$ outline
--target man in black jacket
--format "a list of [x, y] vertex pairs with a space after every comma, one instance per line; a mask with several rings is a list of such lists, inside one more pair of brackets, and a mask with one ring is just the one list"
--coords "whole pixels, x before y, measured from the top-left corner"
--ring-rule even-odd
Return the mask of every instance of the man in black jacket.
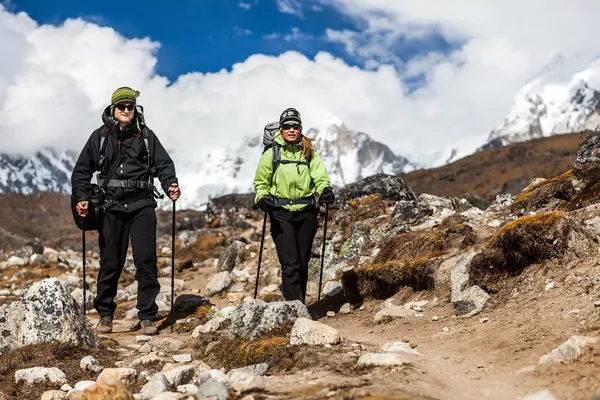
[[102, 115], [103, 125], [93, 132], [79, 156], [71, 177], [73, 194], [75, 198], [77, 212], [84, 218], [88, 213], [92, 175], [98, 170], [97, 182], [101, 187], [108, 174], [112, 174], [105, 186], [104, 217], [99, 232], [100, 262], [95, 307], [101, 318], [96, 330], [100, 333], [111, 333], [116, 305], [114, 301], [117, 291], [117, 285], [125, 262], [130, 236], [138, 284], [138, 296], [137, 300], [138, 316], [144, 335], [154, 335], [159, 333], [153, 322], [158, 309], [155, 300], [160, 290], [157, 271], [155, 198], [153, 182], [155, 175], [172, 201], [176, 201], [181, 196], [173, 162], [155, 134], [145, 125], [141, 109], [135, 104], [140, 93], [128, 87], [121, 87], [112, 94], [111, 102]]

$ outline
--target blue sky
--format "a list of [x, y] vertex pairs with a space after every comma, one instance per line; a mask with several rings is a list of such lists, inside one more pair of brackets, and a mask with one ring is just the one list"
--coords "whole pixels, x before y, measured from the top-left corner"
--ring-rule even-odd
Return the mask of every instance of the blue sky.
[[[100, 1], [64, 0], [11, 0], [7, 3], [11, 12], [23, 11], [40, 24], [60, 25], [68, 18], [81, 18], [99, 25], [111, 27], [127, 38], [148, 37], [162, 45], [157, 53], [157, 73], [166, 76], [172, 81], [180, 75], [191, 71], [214, 72], [224, 68], [229, 69], [235, 62], [241, 62], [253, 54], [277, 55], [289, 50], [298, 51], [312, 59], [319, 51], [325, 51], [342, 58], [350, 65], [364, 66], [364, 59], [345, 51], [343, 44], [327, 40], [325, 34], [327, 29], [338, 31], [359, 31], [365, 27], [363, 22], [342, 13], [337, 9], [311, 0], [300, 2], [303, 6], [300, 13], [282, 12], [275, 0], [178, 0], [169, 2], [153, 0], [142, 1], [138, 0], [124, 1], [110, 0]], [[433, 51], [448, 52], [453, 47], [439, 35], [434, 33], [424, 38], [417, 40], [398, 39], [390, 50], [397, 59], [408, 60], [418, 54]]]

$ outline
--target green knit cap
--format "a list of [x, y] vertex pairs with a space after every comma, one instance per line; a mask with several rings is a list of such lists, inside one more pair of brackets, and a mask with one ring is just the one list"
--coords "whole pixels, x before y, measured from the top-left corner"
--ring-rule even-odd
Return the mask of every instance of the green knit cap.
[[121, 103], [126, 102], [136, 104], [136, 100], [140, 93], [140, 92], [133, 89], [129, 87], [120, 87], [113, 92], [111, 99], [111, 112], [114, 111], [115, 105]]

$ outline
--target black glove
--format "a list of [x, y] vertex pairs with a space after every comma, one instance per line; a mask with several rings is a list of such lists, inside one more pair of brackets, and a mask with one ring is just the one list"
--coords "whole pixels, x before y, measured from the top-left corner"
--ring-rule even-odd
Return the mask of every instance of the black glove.
[[319, 204], [322, 205], [326, 204], [330, 205], [334, 203], [335, 201], [335, 196], [333, 191], [331, 187], [326, 187], [321, 194], [320, 198], [319, 199]]
[[269, 194], [267, 194], [259, 199], [259, 201], [255, 204], [254, 209], [260, 209], [265, 212], [273, 211], [276, 207], [276, 199], [273, 195]]

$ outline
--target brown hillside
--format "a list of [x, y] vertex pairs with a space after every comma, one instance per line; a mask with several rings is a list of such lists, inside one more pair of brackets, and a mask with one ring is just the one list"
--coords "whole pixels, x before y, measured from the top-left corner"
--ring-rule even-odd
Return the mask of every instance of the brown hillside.
[[503, 193], [518, 194], [534, 177], [551, 178], [559, 175], [571, 168], [578, 146], [590, 132], [582, 132], [532, 140], [527, 142], [513, 144], [505, 147], [484, 150], [445, 166], [433, 169], [415, 171], [400, 175], [414, 191], [417, 195], [425, 193], [441, 196], [463, 197], [467, 191], [476, 194], [489, 200], [493, 200], [497, 194]]

